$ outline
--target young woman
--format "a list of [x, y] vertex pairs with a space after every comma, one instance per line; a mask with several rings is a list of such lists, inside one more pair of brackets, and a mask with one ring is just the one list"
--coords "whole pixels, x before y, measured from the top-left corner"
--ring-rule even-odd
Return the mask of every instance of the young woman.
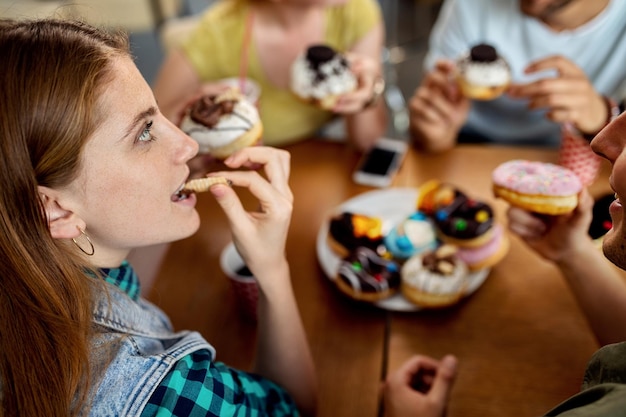
[[[173, 332], [165, 314], [139, 297], [138, 279], [125, 259], [131, 249], [181, 239], [195, 232], [200, 224], [193, 194], [185, 199], [179, 193], [190, 172], [186, 162], [196, 154], [198, 145], [162, 116], [152, 93], [129, 56], [126, 38], [77, 23], [49, 20], [17, 22], [3, 19], [0, 23], [0, 174], [0, 366], [1, 414], [6, 416], [131, 415], [235, 415], [250, 410], [266, 415], [315, 414], [316, 393], [312, 361], [291, 288], [284, 247], [292, 206], [292, 195], [288, 186], [289, 155], [263, 146], [244, 150], [224, 162], [234, 171], [220, 172], [236, 187], [247, 187], [259, 199], [261, 212], [245, 212], [232, 187], [217, 185], [210, 190], [229, 218], [237, 248], [258, 280], [261, 291], [259, 310], [259, 341], [255, 375], [235, 370], [213, 361], [215, 350], [197, 332]], [[263, 166], [265, 176], [243, 168], [252, 163]]]
[[[279, 146], [314, 136], [321, 127], [337, 115], [345, 117], [348, 139], [360, 149], [367, 149], [385, 132], [387, 121], [383, 100], [375, 100], [380, 94], [382, 75], [381, 55], [384, 42], [384, 26], [378, 2], [373, 0], [221, 0], [212, 5], [201, 18], [196, 28], [180, 47], [171, 51], [161, 69], [154, 86], [155, 94], [165, 115], [176, 123], [186, 106], [203, 92], [214, 91], [219, 80], [244, 74], [261, 86], [261, 94], [258, 104], [264, 128], [263, 140], [266, 145]], [[291, 65], [297, 56], [312, 44], [325, 44], [348, 54], [351, 68], [357, 75], [358, 87], [354, 92], [344, 96], [330, 112], [299, 100], [289, 89]]]

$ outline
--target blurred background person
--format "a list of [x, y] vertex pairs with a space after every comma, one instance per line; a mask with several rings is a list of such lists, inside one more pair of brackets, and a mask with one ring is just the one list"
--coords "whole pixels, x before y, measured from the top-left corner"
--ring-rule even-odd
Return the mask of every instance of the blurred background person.
[[[267, 0], [221, 0], [208, 7], [192, 34], [168, 54], [154, 84], [155, 94], [165, 115], [174, 122], [179, 121], [184, 110], [193, 99], [220, 89], [218, 82], [222, 79], [244, 75], [257, 83], [262, 89], [258, 105], [264, 128], [263, 144], [278, 146], [315, 136], [319, 130], [336, 116], [344, 116], [347, 138], [360, 150], [368, 149], [387, 127], [387, 117], [383, 101], [379, 100], [382, 75], [381, 57], [384, 40], [384, 25], [379, 6], [375, 0], [286, 0], [278, 2]], [[356, 90], [343, 96], [330, 112], [298, 99], [290, 90], [290, 70], [295, 58], [313, 44], [325, 44], [338, 51], [347, 53], [351, 68], [357, 77], [358, 85]]]
[[[622, 99], [626, 85], [626, 42], [626, 3], [614, 0], [601, 0], [590, 2], [583, 0], [477, 0], [473, 1], [445, 0], [430, 37], [428, 53], [425, 60], [426, 73], [410, 101], [410, 132], [417, 145], [423, 149], [434, 152], [448, 150], [458, 142], [477, 142], [558, 147], [561, 137], [561, 124], [571, 124], [579, 135], [591, 138], [619, 111], [616, 105]], [[454, 81], [456, 59], [479, 43], [491, 44], [509, 63], [512, 73], [512, 85], [505, 94], [492, 101], [471, 101], [462, 96]]]

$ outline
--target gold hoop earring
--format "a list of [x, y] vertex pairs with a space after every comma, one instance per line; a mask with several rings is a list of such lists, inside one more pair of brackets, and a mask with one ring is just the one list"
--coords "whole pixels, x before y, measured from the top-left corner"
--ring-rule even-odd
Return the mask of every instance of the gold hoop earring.
[[95, 249], [93, 244], [88, 235], [78, 226], [76, 226], [79, 231], [80, 231], [81, 235], [81, 237], [84, 237], [87, 241], [90, 247], [90, 251], [86, 251], [77, 241], [76, 238], [72, 238], [73, 243], [85, 254], [88, 256], [92, 256], [95, 252]]

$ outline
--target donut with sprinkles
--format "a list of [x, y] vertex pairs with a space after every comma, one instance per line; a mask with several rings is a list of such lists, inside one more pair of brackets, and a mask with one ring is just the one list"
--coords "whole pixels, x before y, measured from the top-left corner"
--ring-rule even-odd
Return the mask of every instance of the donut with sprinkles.
[[511, 160], [500, 165], [492, 172], [493, 191], [496, 197], [502, 198], [510, 204], [537, 213], [551, 215], [561, 215], [573, 211], [578, 204], [578, 195], [583, 186], [577, 175], [572, 171], [564, 167], [550, 163], [525, 160]]

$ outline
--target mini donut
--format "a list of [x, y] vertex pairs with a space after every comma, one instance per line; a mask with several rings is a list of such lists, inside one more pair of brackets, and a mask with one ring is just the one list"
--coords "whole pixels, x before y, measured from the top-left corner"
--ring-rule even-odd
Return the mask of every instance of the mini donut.
[[458, 302], [465, 293], [468, 282], [468, 267], [457, 255], [458, 248], [452, 245], [443, 245], [433, 251], [427, 251], [413, 256], [404, 264], [401, 270], [401, 292], [408, 301], [425, 308], [438, 308], [450, 306]]
[[262, 134], [263, 128], [257, 108], [241, 94], [232, 88], [218, 95], [205, 95], [193, 103], [188, 110], [181, 123], [181, 129], [199, 143], [199, 154], [209, 154], [219, 159], [225, 159], [237, 150], [260, 143]]
[[511, 160], [500, 165], [492, 172], [493, 189], [495, 196], [503, 199], [513, 205], [536, 213], [552, 215], [558, 215], [571, 212], [578, 204], [578, 194], [582, 189], [582, 184], [579, 178], [573, 171], [555, 164], [524, 160]]
[[438, 244], [435, 231], [433, 224], [424, 213], [417, 211], [392, 228], [388, 234], [384, 237], [384, 243], [387, 249], [395, 258], [402, 259], [406, 259], [417, 253], [430, 249], [434, 249]]
[[383, 258], [371, 249], [364, 247], [359, 247], [354, 251], [341, 261], [335, 282], [338, 289], [343, 293], [353, 299], [361, 301], [374, 302], [390, 297], [396, 293], [400, 285], [400, 277], [399, 266], [392, 260]]
[[384, 247], [382, 229], [382, 219], [371, 216], [349, 212], [342, 212], [330, 219], [327, 240], [328, 246], [340, 257], [346, 257], [358, 247], [366, 247], [373, 250], [378, 253], [382, 254], [386, 250]]
[[463, 95], [471, 99], [480, 100], [492, 100], [504, 93], [511, 81], [511, 73], [509, 65], [504, 58], [499, 55], [493, 46], [486, 44], [480, 44], [471, 48], [468, 54], [461, 57], [457, 60], [457, 82]]
[[462, 261], [466, 263], [470, 271], [473, 272], [483, 269], [489, 268], [501, 261], [508, 252], [510, 244], [508, 237], [500, 225], [494, 225], [491, 239], [481, 246], [475, 247], [459, 247], [458, 256]]
[[484, 245], [492, 239], [492, 229], [494, 222], [492, 209], [487, 203], [470, 198], [464, 193], [450, 184], [443, 184], [433, 180], [424, 184], [420, 189], [418, 196], [418, 209], [422, 210], [432, 218], [437, 230], [438, 238], [444, 242], [457, 245], [461, 247], [476, 247]]
[[332, 110], [338, 100], [342, 95], [354, 91], [357, 87], [357, 80], [350, 68], [345, 55], [327, 45], [312, 45], [295, 59], [291, 67], [290, 88], [295, 95], [304, 101], [315, 105], [326, 110]]

